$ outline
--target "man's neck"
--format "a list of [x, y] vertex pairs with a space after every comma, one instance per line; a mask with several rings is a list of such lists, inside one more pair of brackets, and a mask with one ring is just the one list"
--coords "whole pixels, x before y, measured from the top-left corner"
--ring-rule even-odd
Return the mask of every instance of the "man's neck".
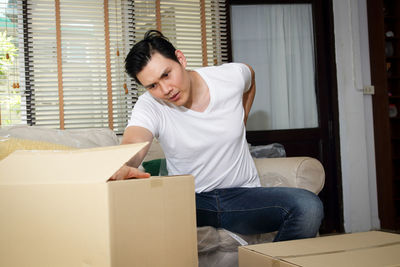
[[191, 85], [190, 83], [191, 89], [191, 94], [190, 96], [191, 98], [188, 105], [186, 106], [187, 108], [198, 112], [202, 112], [206, 110], [210, 102], [210, 94], [209, 89], [207, 84], [203, 79], [197, 72], [193, 71], [188, 71], [188, 73], [190, 77]]

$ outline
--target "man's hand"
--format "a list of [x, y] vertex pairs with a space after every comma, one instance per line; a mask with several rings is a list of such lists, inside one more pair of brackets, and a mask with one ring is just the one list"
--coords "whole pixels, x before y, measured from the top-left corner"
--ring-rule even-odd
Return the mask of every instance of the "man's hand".
[[139, 178], [149, 178], [151, 174], [140, 171], [138, 168], [131, 167], [125, 164], [123, 166], [110, 177], [108, 181], [121, 180]]
[[151, 132], [145, 128], [137, 126], [130, 126], [126, 128], [121, 144], [130, 144], [142, 142], [149, 142], [149, 144], [135, 155], [110, 177], [108, 181], [119, 180], [131, 179], [136, 178], [149, 178], [151, 174], [140, 171], [138, 167], [144, 158], [150, 146], [153, 139], [153, 136]]

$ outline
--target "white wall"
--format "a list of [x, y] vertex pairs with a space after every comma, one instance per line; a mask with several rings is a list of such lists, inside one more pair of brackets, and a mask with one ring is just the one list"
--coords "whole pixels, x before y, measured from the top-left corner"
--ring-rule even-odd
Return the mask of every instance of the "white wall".
[[372, 107], [372, 100], [371, 95], [364, 95], [361, 89], [370, 83], [369, 53], [367, 19], [366, 0], [333, 0], [335, 44], [338, 93], [341, 161], [344, 213], [344, 226], [346, 232], [353, 232], [366, 231], [372, 229], [378, 229], [380, 225], [378, 217], [376, 183], [375, 160]]

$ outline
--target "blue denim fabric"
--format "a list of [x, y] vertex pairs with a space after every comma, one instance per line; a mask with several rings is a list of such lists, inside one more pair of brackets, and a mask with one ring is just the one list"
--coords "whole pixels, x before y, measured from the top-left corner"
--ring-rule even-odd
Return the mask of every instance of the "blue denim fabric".
[[298, 188], [276, 187], [259, 187], [255, 188], [239, 188], [217, 189], [209, 192], [197, 193], [196, 194], [197, 226], [212, 226], [216, 228], [223, 228], [241, 234], [257, 234], [278, 231], [274, 241], [279, 241], [315, 237], [318, 232], [323, 216], [323, 207], [322, 203], [317, 195], [307, 190]]

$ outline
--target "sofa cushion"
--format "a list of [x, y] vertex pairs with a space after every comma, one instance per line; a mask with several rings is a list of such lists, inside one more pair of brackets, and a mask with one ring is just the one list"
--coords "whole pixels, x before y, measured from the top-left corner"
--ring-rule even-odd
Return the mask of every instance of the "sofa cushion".
[[160, 159], [156, 159], [148, 161], [143, 162], [142, 165], [145, 172], [149, 173], [153, 176], [164, 176], [168, 175], [168, 171], [166, 167], [166, 159], [164, 158]]

